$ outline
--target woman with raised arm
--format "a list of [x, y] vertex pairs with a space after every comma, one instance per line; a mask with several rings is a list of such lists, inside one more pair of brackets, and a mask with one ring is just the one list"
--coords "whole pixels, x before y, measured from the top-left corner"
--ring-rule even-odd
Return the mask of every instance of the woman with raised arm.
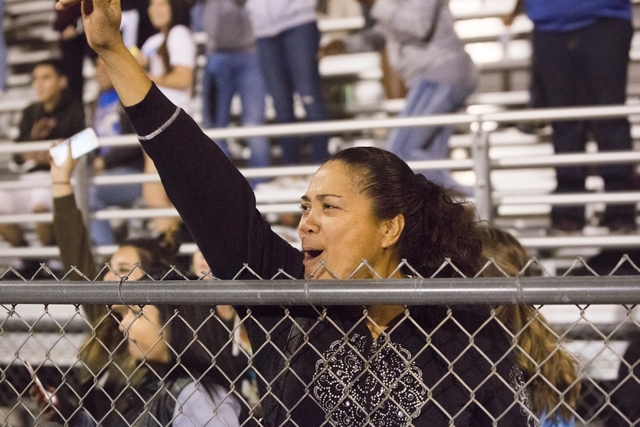
[[[247, 366], [241, 357], [234, 357], [228, 341], [230, 332], [234, 327], [234, 314], [227, 308], [182, 306], [180, 315], [189, 325], [179, 321], [169, 322], [176, 307], [148, 306], [134, 325], [130, 318], [123, 327], [123, 318], [132, 313], [123, 305], [116, 310], [103, 304], [82, 304], [93, 331], [82, 345], [79, 354], [80, 365], [78, 383], [67, 384], [73, 391], [61, 386], [55, 392], [55, 402], [50, 404], [38, 386], [31, 387], [30, 393], [43, 411], [43, 418], [77, 427], [97, 425], [112, 426], [128, 426], [138, 417], [141, 426], [153, 421], [153, 417], [167, 421], [182, 414], [172, 426], [237, 426], [241, 405], [235, 397], [229, 396], [231, 384]], [[75, 200], [71, 179], [77, 161], [70, 154], [60, 167], [51, 161], [51, 174], [54, 211], [53, 225], [65, 271], [76, 270], [66, 277], [72, 280], [88, 279], [95, 280], [103, 274], [104, 281], [164, 279], [176, 261], [179, 245], [170, 234], [156, 238], [135, 238], [125, 240], [110, 258], [108, 267], [99, 272], [91, 252], [89, 234]], [[149, 329], [149, 320], [160, 313], [153, 323], [174, 332], [164, 336], [169, 344], [169, 351], [157, 330]], [[126, 345], [126, 337], [138, 344], [137, 351]], [[160, 391], [158, 384], [160, 380], [165, 380], [165, 387]], [[164, 352], [151, 351], [156, 347], [164, 348]], [[149, 411], [144, 411], [145, 404], [149, 404]], [[197, 336], [197, 344], [191, 342]]]
[[[239, 278], [271, 278], [283, 271], [295, 278], [400, 278], [418, 275], [443, 277], [474, 276], [481, 264], [481, 247], [472, 213], [464, 204], [454, 202], [445, 189], [416, 174], [396, 155], [374, 148], [346, 149], [324, 164], [316, 173], [301, 201], [303, 215], [299, 225], [302, 253], [274, 234], [257, 209], [254, 195], [247, 181], [189, 116], [168, 101], [150, 81], [124, 46], [118, 34], [119, 0], [83, 0], [83, 19], [89, 43], [105, 62], [113, 82], [144, 147], [156, 165], [167, 193], [185, 221], [216, 277], [230, 280], [248, 264]], [[527, 426], [533, 416], [513, 381], [519, 370], [501, 326], [491, 317], [489, 307], [457, 306], [452, 308], [437, 306], [374, 305], [349, 307], [334, 306], [316, 311], [316, 307], [265, 307], [236, 308], [246, 324], [254, 353], [253, 364], [258, 373], [266, 426], [333, 424], [343, 426], [386, 425]], [[440, 267], [448, 258], [457, 267]], [[79, 0], [60, 0], [59, 8]]]

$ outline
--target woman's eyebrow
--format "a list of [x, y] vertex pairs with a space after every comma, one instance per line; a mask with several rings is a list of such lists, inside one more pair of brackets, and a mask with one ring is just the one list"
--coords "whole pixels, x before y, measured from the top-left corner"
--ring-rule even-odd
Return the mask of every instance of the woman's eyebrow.
[[[334, 194], [319, 194], [321, 195], [317, 195], [316, 198], [317, 200], [322, 201], [326, 199], [328, 197], [332, 197], [341, 198], [342, 196]], [[310, 201], [310, 198], [307, 196], [305, 195], [301, 197], [302, 202], [303, 201]]]

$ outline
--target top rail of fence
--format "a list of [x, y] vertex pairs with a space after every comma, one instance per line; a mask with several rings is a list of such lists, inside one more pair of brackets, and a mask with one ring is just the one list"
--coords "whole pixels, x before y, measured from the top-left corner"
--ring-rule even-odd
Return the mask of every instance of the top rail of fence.
[[341, 305], [404, 304], [408, 305], [509, 304], [521, 303], [538, 304], [640, 304], [640, 281], [637, 276], [568, 276], [566, 277], [468, 278], [443, 279], [435, 278], [345, 280], [236, 280], [231, 281], [205, 280], [166, 280], [161, 282], [147, 280], [128, 282], [76, 282], [48, 280], [0, 282], [0, 304], [80, 304], [85, 303], [108, 304], [223, 304], [246, 305]]

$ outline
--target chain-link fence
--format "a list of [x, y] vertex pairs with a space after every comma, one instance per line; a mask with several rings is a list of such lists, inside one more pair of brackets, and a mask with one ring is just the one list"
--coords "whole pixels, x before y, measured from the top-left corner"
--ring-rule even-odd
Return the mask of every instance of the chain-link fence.
[[[172, 269], [162, 281], [153, 280], [106, 282], [84, 277], [80, 281], [75, 270], [59, 278], [45, 267], [33, 277], [24, 278], [9, 268], [0, 281], [0, 417], [4, 425], [137, 426], [364, 426], [487, 425], [510, 426], [559, 425], [622, 426], [639, 424], [640, 316], [634, 305], [640, 301], [640, 283], [634, 275], [616, 276], [621, 271], [638, 273], [636, 265], [625, 256], [608, 277], [599, 276], [580, 259], [565, 277], [548, 277], [534, 258], [517, 277], [471, 278], [429, 278], [316, 281], [293, 280], [284, 272], [269, 280], [208, 280], [209, 274], [195, 279]], [[529, 276], [523, 273], [534, 269], [543, 275]], [[237, 275], [246, 278], [250, 268]]]

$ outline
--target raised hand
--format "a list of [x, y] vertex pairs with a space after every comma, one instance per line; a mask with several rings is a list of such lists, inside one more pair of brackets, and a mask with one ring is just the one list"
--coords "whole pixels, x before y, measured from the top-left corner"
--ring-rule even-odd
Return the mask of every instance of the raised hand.
[[123, 44], [121, 36], [119, 31], [121, 18], [121, 9], [120, 0], [63, 0], [59, 0], [56, 5], [56, 10], [64, 10], [77, 3], [82, 1], [82, 16], [84, 31], [88, 42], [92, 49], [99, 54], [103, 51], [106, 51], [118, 44]]
[[121, 6], [119, 0], [59, 0], [55, 7], [59, 10], [64, 10], [77, 3], [82, 1], [82, 17], [85, 34], [88, 42], [91, 47], [103, 60], [108, 74], [124, 106], [130, 106], [138, 103], [145, 97], [152, 84], [144, 71], [125, 46], [119, 31], [121, 16]]
[[53, 395], [55, 389], [51, 387], [47, 387], [48, 394], [42, 389], [34, 383], [29, 390], [29, 394], [35, 403], [38, 409], [41, 411], [39, 417], [47, 421], [54, 421], [61, 422], [63, 421], [59, 413], [57, 396]]
[[50, 170], [52, 185], [52, 194], [54, 198], [63, 197], [73, 193], [73, 188], [70, 182], [73, 172], [78, 162], [78, 159], [73, 159], [70, 146], [68, 146], [68, 153], [67, 160], [61, 166], [57, 166], [50, 156], [49, 160], [51, 168]]

